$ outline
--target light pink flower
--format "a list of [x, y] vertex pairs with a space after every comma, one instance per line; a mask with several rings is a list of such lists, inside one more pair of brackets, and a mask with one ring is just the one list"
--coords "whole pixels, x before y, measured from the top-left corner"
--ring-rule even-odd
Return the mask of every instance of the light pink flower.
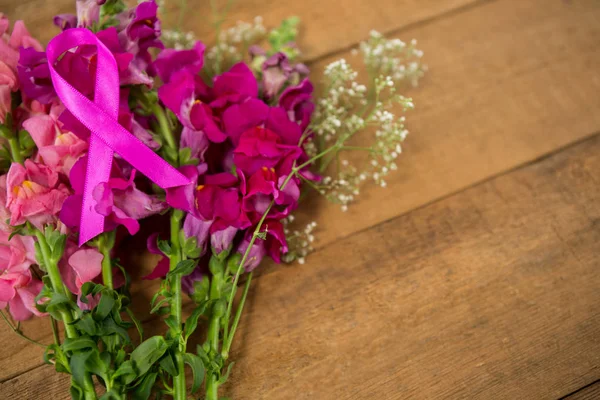
[[19, 48], [33, 48], [37, 51], [44, 51], [43, 46], [35, 39], [31, 37], [22, 20], [15, 21], [12, 31], [9, 35], [9, 20], [0, 12], [0, 59], [15, 71], [16, 69], [19, 57]]
[[78, 248], [75, 242], [67, 242], [65, 252], [62, 259], [59, 264], [59, 267], [63, 281], [69, 290], [73, 293], [79, 295], [81, 292], [81, 288], [84, 283], [92, 281], [101, 274], [101, 264], [103, 259], [103, 255], [95, 249], [87, 247]]
[[86, 151], [88, 146], [86, 142], [80, 139], [74, 133], [62, 130], [62, 123], [57, 120], [64, 107], [61, 106], [56, 105], [52, 107], [49, 115], [39, 114], [32, 116], [23, 122], [23, 126], [30, 134], [38, 149], [37, 161], [42, 163], [49, 167], [54, 171], [68, 175], [72, 167], [75, 163]]
[[7, 200], [6, 205], [11, 215], [10, 220], [10, 225], [16, 226], [28, 221], [41, 229], [44, 224], [55, 222], [65, 200], [69, 195], [69, 189], [59, 181], [58, 173], [46, 166], [27, 159], [24, 166], [13, 162], [7, 175]]
[[41, 282], [32, 278], [30, 268], [31, 264], [35, 263], [35, 256], [34, 239], [31, 237], [13, 236], [9, 241], [9, 233], [5, 232], [0, 232], [0, 310], [8, 306], [13, 317], [17, 320], [24, 320], [29, 318], [34, 314], [39, 316], [43, 314], [38, 311], [35, 306], [35, 298], [39, 293], [44, 285]]

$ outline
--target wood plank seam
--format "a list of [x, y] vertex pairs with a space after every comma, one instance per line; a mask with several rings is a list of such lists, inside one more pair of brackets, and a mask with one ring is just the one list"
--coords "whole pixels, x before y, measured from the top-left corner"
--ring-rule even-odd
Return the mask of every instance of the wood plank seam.
[[[472, 10], [481, 6], [498, 1], [499, 0], [476, 0], [471, 3], [466, 4], [444, 12], [412, 22], [396, 28], [380, 32], [384, 37], [396, 36], [406, 31], [426, 26], [437, 21], [447, 18], [450, 18]], [[356, 47], [361, 42], [359, 41], [322, 54], [315, 57], [302, 60], [308, 64], [314, 64], [324, 59], [348, 52]], [[418, 41], [418, 37], [414, 39]]]
[[566, 395], [559, 398], [558, 400], [567, 400], [572, 397], [595, 385], [600, 384], [600, 379], [598, 379]]

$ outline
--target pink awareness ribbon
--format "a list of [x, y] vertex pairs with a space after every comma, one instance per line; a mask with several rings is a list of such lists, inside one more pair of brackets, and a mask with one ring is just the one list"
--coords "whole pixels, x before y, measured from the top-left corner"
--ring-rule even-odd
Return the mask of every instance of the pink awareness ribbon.
[[[50, 41], [46, 51], [51, 78], [58, 97], [69, 111], [91, 131], [81, 214], [79, 246], [103, 232], [104, 228], [104, 216], [95, 211], [92, 193], [98, 184], [109, 181], [114, 152], [118, 154], [137, 170], [163, 189], [186, 185], [191, 183], [189, 179], [159, 156], [118, 123], [119, 95], [119, 75], [116, 61], [110, 50], [89, 30], [83, 28], [67, 29]], [[69, 50], [82, 45], [95, 45], [97, 49], [97, 70], [93, 103], [66, 81], [54, 68], [54, 64], [61, 55]]]

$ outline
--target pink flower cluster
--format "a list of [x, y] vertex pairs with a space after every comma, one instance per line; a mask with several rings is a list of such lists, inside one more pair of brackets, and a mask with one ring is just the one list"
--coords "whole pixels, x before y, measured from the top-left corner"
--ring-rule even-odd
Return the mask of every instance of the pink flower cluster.
[[[16, 21], [11, 29], [8, 19], [0, 13], [0, 122], [16, 136], [19, 130], [26, 130], [35, 145], [35, 151], [21, 163], [13, 162], [7, 172], [0, 176], [0, 277], [0, 309], [8, 307], [15, 320], [23, 320], [40, 313], [36, 307], [35, 300], [43, 285], [39, 279], [34, 244], [37, 239], [33, 236], [10, 235], [15, 228], [26, 223], [41, 231], [49, 224], [69, 236], [59, 267], [63, 282], [73, 294], [80, 295], [83, 283], [99, 279], [103, 255], [95, 248], [88, 246], [78, 247], [76, 243], [89, 137], [89, 131], [67, 111], [58, 98], [51, 82], [44, 47], [30, 35], [22, 21]], [[151, 86], [153, 81], [147, 71], [152, 59], [149, 48], [163, 48], [159, 40], [160, 28], [156, 15], [157, 5], [153, 2], [146, 2], [119, 15], [119, 25], [96, 33], [102, 41], [113, 52], [118, 64], [122, 89], [119, 122], [153, 150], [159, 147], [147, 130], [148, 121], [135, 115], [128, 107], [129, 85], [139, 84]], [[139, 219], [161, 212], [166, 208], [166, 203], [138, 189], [135, 181], [136, 173], [121, 159], [113, 164], [112, 179], [95, 189], [96, 211], [106, 216], [105, 232], [122, 225], [133, 235], [139, 230]], [[60, 74], [86, 96], [92, 97], [96, 68], [95, 48], [82, 46], [65, 54], [55, 66]], [[77, 1], [78, 16], [60, 15], [54, 21], [64, 29], [90, 24], [97, 20], [99, 7], [95, 1]], [[90, 307], [94, 303], [79, 303], [83, 307]]]
[[[140, 112], [135, 95], [152, 88], [155, 80], [163, 81], [158, 91], [159, 104], [173, 112], [181, 125], [178, 147], [189, 152], [191, 161], [179, 169], [194, 182], [186, 186], [169, 189], [163, 195], [154, 193], [149, 181], [117, 155], [113, 162], [110, 179], [94, 188], [95, 211], [105, 217], [104, 231], [125, 230], [132, 235], [140, 230], [139, 220], [160, 213], [171, 207], [186, 211], [183, 229], [185, 238], [194, 240], [199, 249], [200, 267], [185, 279], [184, 286], [191, 294], [194, 280], [201, 279], [211, 254], [249, 253], [244, 268], [251, 272], [266, 255], [279, 262], [288, 248], [281, 220], [297, 208], [302, 179], [317, 179], [303, 167], [309, 158], [299, 143], [306, 137], [313, 110], [311, 82], [306, 78], [309, 70], [301, 64], [292, 66], [284, 54], [261, 55], [265, 60], [260, 71], [253, 71], [246, 63], [239, 63], [206, 83], [202, 78], [205, 46], [199, 41], [189, 50], [162, 49], [156, 2], [146, 1], [115, 16], [112, 26], [94, 34], [112, 52], [118, 67], [120, 82], [119, 123], [154, 151], [161, 151], [161, 143], [149, 130], [158, 121], [147, 112]], [[103, 256], [95, 248], [85, 245], [79, 248], [75, 245], [80, 225], [90, 131], [61, 104], [53, 86], [45, 51], [18, 20], [10, 30], [9, 21], [0, 14], [0, 122], [16, 136], [22, 129], [27, 132], [36, 148], [21, 161], [14, 157], [8, 172], [0, 178], [0, 309], [8, 306], [14, 318], [21, 320], [38, 313], [34, 299], [43, 284], [36, 278], [35, 237], [9, 234], [18, 226], [25, 224], [41, 231], [49, 224], [69, 236], [59, 268], [65, 285], [73, 294], [80, 295], [82, 284], [99, 278]], [[54, 65], [57, 72], [79, 92], [90, 99], [94, 96], [95, 77], [99, 73], [95, 46], [82, 45], [63, 54]], [[79, 27], [97, 26], [101, 1], [93, 0], [77, 1], [77, 15], [57, 15], [54, 22], [63, 30]], [[156, 278], [166, 275], [169, 267], [165, 258], [147, 278]], [[148, 249], [158, 254], [157, 235], [150, 235]], [[260, 220], [262, 240], [251, 240]], [[254, 48], [251, 54], [259, 54], [262, 50]]]
[[[198, 166], [182, 166], [181, 171], [193, 181], [192, 185], [167, 190], [167, 201], [171, 206], [187, 211], [183, 229], [187, 238], [194, 237], [206, 262], [210, 256], [209, 247], [215, 255], [225, 251], [246, 252], [256, 226], [263, 215], [268, 213], [260, 229], [266, 232], [266, 239], [254, 241], [245, 265], [247, 271], [254, 269], [266, 254], [278, 263], [288, 248], [281, 220], [297, 207], [301, 183], [292, 170], [309, 159], [299, 143], [308, 125], [314, 107], [311, 100], [313, 87], [306, 78], [296, 85], [290, 85], [280, 93], [293, 71], [282, 67], [277, 83], [273, 84], [271, 75], [265, 73], [261, 82], [246, 64], [238, 63], [222, 74], [215, 77], [209, 86], [198, 76], [203, 67], [204, 45], [198, 41], [192, 50], [164, 50], [153, 64], [153, 71], [164, 83], [158, 92], [160, 100], [176, 115], [183, 126], [180, 145], [191, 149], [191, 155], [199, 160]], [[169, 269], [163, 261], [149, 277], [153, 278], [165, 274]], [[279, 93], [279, 103], [271, 106], [267, 101]], [[283, 54], [275, 54], [275, 58], [288, 62]], [[306, 171], [300, 171], [309, 179], [314, 178]]]

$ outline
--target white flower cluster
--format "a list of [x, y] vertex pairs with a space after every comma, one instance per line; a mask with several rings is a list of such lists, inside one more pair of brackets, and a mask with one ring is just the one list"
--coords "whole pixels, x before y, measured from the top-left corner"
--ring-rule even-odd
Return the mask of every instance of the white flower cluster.
[[312, 130], [326, 143], [343, 140], [339, 137], [340, 133], [354, 132], [365, 127], [365, 120], [355, 112], [358, 106], [367, 104], [367, 86], [355, 82], [358, 75], [343, 58], [328, 65], [325, 69], [324, 76], [327, 87], [326, 95], [318, 103], [313, 118], [313, 125]]
[[161, 39], [167, 48], [172, 48], [178, 50], [189, 49], [193, 47], [196, 41], [196, 38], [193, 32], [182, 32], [175, 30], [163, 30], [161, 35]]
[[315, 249], [311, 245], [315, 239], [313, 232], [318, 224], [313, 221], [306, 225], [302, 231], [296, 230], [291, 230], [289, 226], [293, 223], [295, 219], [293, 215], [289, 215], [287, 218], [283, 219], [284, 229], [288, 247], [288, 252], [282, 256], [282, 260], [287, 263], [291, 263], [296, 259], [300, 264], [304, 264], [307, 255]]
[[[373, 53], [390, 55], [401, 48], [409, 55], [420, 59], [423, 53], [415, 49], [412, 43], [409, 47], [397, 40], [388, 41], [376, 33], [372, 33], [370, 40], [361, 46], [367, 67], [376, 72], [384, 71], [388, 73], [371, 77], [369, 88], [357, 82], [358, 75], [344, 59], [333, 62], [325, 68], [325, 79], [326, 95], [318, 102], [310, 128], [315, 134], [314, 141], [318, 148], [317, 156], [320, 160], [321, 172], [330, 171], [329, 165], [335, 161], [336, 166], [332, 176], [324, 177], [320, 183], [306, 182], [311, 186], [325, 196], [328, 200], [341, 205], [343, 211], [347, 210], [348, 206], [360, 192], [362, 182], [370, 180], [382, 187], [386, 186], [385, 176], [397, 169], [396, 160], [402, 151], [401, 144], [409, 132], [405, 128], [405, 117], [395, 115], [391, 110], [393, 106], [399, 106], [402, 113], [413, 108], [412, 99], [396, 94], [396, 84], [405, 79], [415, 83], [424, 71], [419, 61], [418, 74], [398, 75], [396, 69], [405, 70], [397, 57], [391, 64], [375, 64]], [[356, 166], [339, 158], [342, 153], [353, 150], [364, 151], [367, 155], [364, 165]], [[356, 133], [367, 129], [374, 133], [366, 145], [362, 136], [360, 146], [354, 146], [351, 140]]]
[[369, 40], [361, 43], [359, 48], [371, 77], [375, 77], [381, 75], [391, 77], [395, 83], [405, 81], [410, 82], [413, 86], [417, 86], [419, 80], [424, 74], [426, 67], [422, 62], [423, 52], [415, 47], [417, 43], [415, 39], [411, 40], [408, 44], [399, 39], [387, 39], [376, 31], [371, 31]]
[[209, 49], [206, 55], [207, 63], [211, 66], [214, 71], [224, 70], [236, 63], [244, 59], [247, 55], [248, 50], [251, 45], [255, 44], [264, 38], [267, 31], [263, 24], [262, 17], [257, 16], [252, 23], [238, 21], [236, 25], [220, 32], [217, 43]]

